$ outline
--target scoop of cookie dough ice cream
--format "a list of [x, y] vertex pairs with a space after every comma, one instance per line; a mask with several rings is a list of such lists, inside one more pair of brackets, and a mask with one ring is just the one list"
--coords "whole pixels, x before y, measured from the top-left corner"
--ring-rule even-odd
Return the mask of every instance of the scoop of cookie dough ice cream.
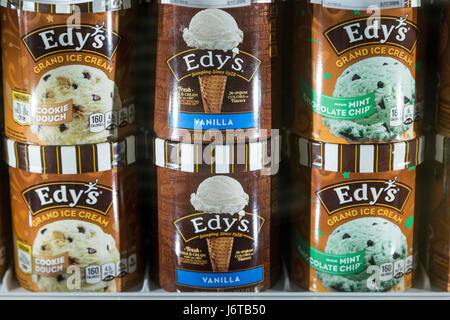
[[395, 123], [391, 123], [391, 110], [399, 106], [403, 109], [408, 106], [414, 106], [416, 97], [415, 86], [415, 81], [407, 67], [395, 59], [387, 57], [372, 57], [353, 64], [343, 72], [336, 82], [333, 95], [335, 97], [347, 98], [363, 96], [374, 92], [375, 105], [373, 114], [363, 118], [350, 120], [345, 120], [326, 118], [323, 119], [323, 123], [327, 126], [332, 134], [338, 137], [353, 141], [365, 141], [369, 140], [382, 141], [389, 141], [397, 138], [411, 127], [410, 123], [405, 124], [401, 118], [401, 124]]
[[372, 286], [368, 287], [368, 278], [372, 275], [366, 271], [368, 267], [374, 265], [380, 266], [386, 263], [395, 263], [393, 262], [407, 258], [407, 241], [405, 237], [398, 226], [382, 218], [360, 218], [344, 224], [335, 229], [329, 237], [324, 250], [326, 253], [339, 255], [355, 253], [360, 251], [364, 251], [364, 268], [360, 273], [345, 275], [335, 275], [317, 271], [317, 276], [326, 288], [333, 291], [356, 292], [379, 291], [387, 291], [400, 282], [401, 278], [396, 279], [394, 276], [391, 280], [380, 282], [381, 288], [377, 289]]
[[[87, 291], [116, 292], [115, 281], [101, 281], [94, 284], [90, 284], [86, 283], [85, 274], [85, 267], [92, 265], [102, 265], [108, 263], [115, 263], [119, 261], [120, 257], [119, 253], [116, 247], [115, 241], [112, 236], [103, 232], [101, 228], [94, 224], [76, 220], [64, 220], [47, 224], [38, 231], [32, 249], [32, 255], [40, 258], [53, 257], [67, 253], [69, 265], [79, 265], [81, 273], [81, 286], [80, 291]], [[47, 292], [73, 291], [68, 288], [66, 279], [73, 274], [62, 274], [60, 275], [47, 277], [41, 275], [33, 276], [34, 281], [38, 284], [40, 290]]]
[[110, 136], [114, 135], [114, 131], [104, 129], [97, 132], [91, 132], [89, 124], [90, 114], [101, 113], [106, 117], [106, 113], [112, 111], [118, 111], [121, 107], [121, 102], [118, 89], [114, 82], [108, 79], [105, 73], [98, 69], [92, 67], [81, 65], [70, 65], [56, 68], [46, 73], [42, 76], [34, 93], [33, 98], [36, 102], [38, 106], [46, 106], [53, 105], [71, 100], [72, 101], [73, 111], [72, 121], [58, 125], [49, 126], [45, 125], [32, 125], [31, 129], [38, 137], [42, 142], [48, 145], [71, 145], [95, 143], [107, 140]]

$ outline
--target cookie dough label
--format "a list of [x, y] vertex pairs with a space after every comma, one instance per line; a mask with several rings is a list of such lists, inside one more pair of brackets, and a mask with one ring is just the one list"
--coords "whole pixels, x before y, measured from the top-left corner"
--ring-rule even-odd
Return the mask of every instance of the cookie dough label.
[[421, 33], [422, 11], [416, 7], [381, 8], [370, 10], [329, 9], [326, 5], [297, 2], [293, 5], [298, 19], [295, 27], [297, 31], [293, 59], [292, 87], [295, 98], [291, 128], [296, 134], [313, 140], [343, 144], [370, 142], [406, 141], [420, 135], [423, 122], [425, 69], [422, 65], [424, 56], [424, 46]]
[[[45, 257], [33, 256], [33, 270], [34, 274], [41, 276], [57, 276], [66, 273], [69, 262], [69, 257], [68, 252], [67, 252], [51, 257]], [[64, 239], [64, 236], [61, 232], [61, 239]]]
[[36, 113], [35, 118], [35, 123], [39, 125], [57, 125], [72, 121], [72, 99], [50, 106], [39, 106]]

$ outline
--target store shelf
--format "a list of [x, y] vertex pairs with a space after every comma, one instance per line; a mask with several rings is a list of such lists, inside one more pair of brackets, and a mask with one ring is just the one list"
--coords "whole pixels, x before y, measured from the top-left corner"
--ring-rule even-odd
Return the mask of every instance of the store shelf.
[[419, 276], [415, 287], [405, 292], [397, 293], [316, 293], [303, 290], [290, 282], [285, 272], [281, 280], [271, 289], [264, 292], [256, 293], [235, 293], [231, 292], [217, 293], [190, 293], [186, 292], [182, 293], [177, 293], [167, 292], [159, 288], [147, 278], [143, 281], [142, 286], [123, 293], [33, 293], [19, 287], [14, 277], [12, 269], [9, 269], [5, 275], [0, 290], [0, 299], [41, 299], [62, 300], [70, 299], [109, 300], [111, 299], [130, 300], [243, 300], [345, 300], [349, 299], [356, 300], [402, 300], [406, 299], [411, 300], [450, 300], [450, 293], [431, 287], [428, 278], [421, 267], [419, 272]]

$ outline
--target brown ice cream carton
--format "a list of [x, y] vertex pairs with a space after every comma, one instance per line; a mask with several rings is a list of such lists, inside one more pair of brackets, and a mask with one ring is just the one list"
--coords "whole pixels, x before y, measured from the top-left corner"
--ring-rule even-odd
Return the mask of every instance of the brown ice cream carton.
[[167, 291], [240, 292], [257, 292], [265, 290], [273, 286], [279, 275], [279, 260], [278, 243], [279, 225], [277, 211], [277, 192], [276, 166], [279, 158], [276, 139], [239, 145], [235, 144], [197, 144], [177, 143], [158, 138], [154, 139], [154, 162], [157, 168], [158, 204], [159, 285]]
[[293, 1], [293, 27], [294, 44], [292, 50], [291, 92], [293, 108], [289, 126], [295, 134], [314, 140], [342, 144], [367, 143], [386, 143], [413, 139], [421, 135], [423, 125], [425, 76], [423, 14], [418, 1], [350, 1], [346, 0], [330, 1]]
[[40, 146], [24, 144], [10, 140], [6, 141], [7, 161], [9, 165], [15, 272], [20, 285], [27, 290], [42, 292], [120, 292], [133, 289], [141, 283], [144, 269], [141, 242], [140, 219], [137, 204], [135, 153], [135, 136], [130, 136], [121, 141], [78, 146]]
[[443, 19], [442, 19], [439, 31], [439, 45], [438, 56], [439, 60], [438, 67], [439, 80], [438, 97], [438, 105], [436, 115], [436, 130], [440, 133], [446, 136], [450, 136], [450, 78], [449, 74], [450, 70], [450, 40], [449, 36], [450, 28], [449, 30], [450, 22], [450, 5], [444, 2], [440, 3], [442, 10]]
[[413, 286], [418, 263], [418, 228], [420, 224], [416, 203], [418, 166], [423, 162], [424, 138], [420, 138], [402, 142], [387, 144], [368, 144], [348, 145], [319, 142], [294, 136], [291, 139], [291, 167], [293, 200], [291, 212], [291, 241], [290, 276], [293, 283], [305, 289], [317, 292], [368, 292], [405, 291]]
[[133, 56], [135, 33], [135, 15], [131, 0], [119, 1], [24, 1], [7, 1], [1, 3], [2, 61], [3, 65], [5, 134], [9, 138], [20, 142], [44, 145], [71, 145], [97, 143], [117, 138], [123, 138], [133, 133], [135, 120], [135, 93]]
[[433, 165], [433, 169], [432, 206], [428, 214], [428, 228], [427, 232], [428, 236], [427, 242], [427, 267], [432, 284], [446, 291], [450, 291], [450, 216], [449, 212], [450, 200], [449, 194], [450, 188], [450, 139], [437, 133], [435, 140], [435, 155]]
[[279, 128], [281, 96], [281, 61], [282, 13], [285, 5], [280, 1], [271, 1], [248, 0], [235, 2], [225, 1], [217, 1], [211, 2], [191, 0], [182, 2], [169, 0], [161, 2], [159, 6], [156, 67], [155, 112], [154, 129], [156, 136], [173, 141], [180, 141], [189, 136], [205, 142], [212, 141], [211, 131], [221, 134], [231, 130], [242, 143], [250, 139], [260, 139], [261, 135], [270, 136], [270, 128]]

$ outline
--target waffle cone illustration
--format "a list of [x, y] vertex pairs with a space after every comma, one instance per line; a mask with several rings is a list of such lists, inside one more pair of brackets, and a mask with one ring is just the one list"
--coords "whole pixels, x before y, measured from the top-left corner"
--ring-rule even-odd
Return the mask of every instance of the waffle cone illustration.
[[200, 86], [203, 103], [205, 113], [215, 114], [216, 113], [220, 113], [221, 111], [225, 88], [227, 79], [227, 76], [219, 75], [209, 75], [205, 76], [200, 76], [199, 79]]
[[231, 255], [233, 246], [234, 238], [232, 237], [214, 237], [207, 239], [208, 250], [213, 273], [214, 272], [228, 272]]

